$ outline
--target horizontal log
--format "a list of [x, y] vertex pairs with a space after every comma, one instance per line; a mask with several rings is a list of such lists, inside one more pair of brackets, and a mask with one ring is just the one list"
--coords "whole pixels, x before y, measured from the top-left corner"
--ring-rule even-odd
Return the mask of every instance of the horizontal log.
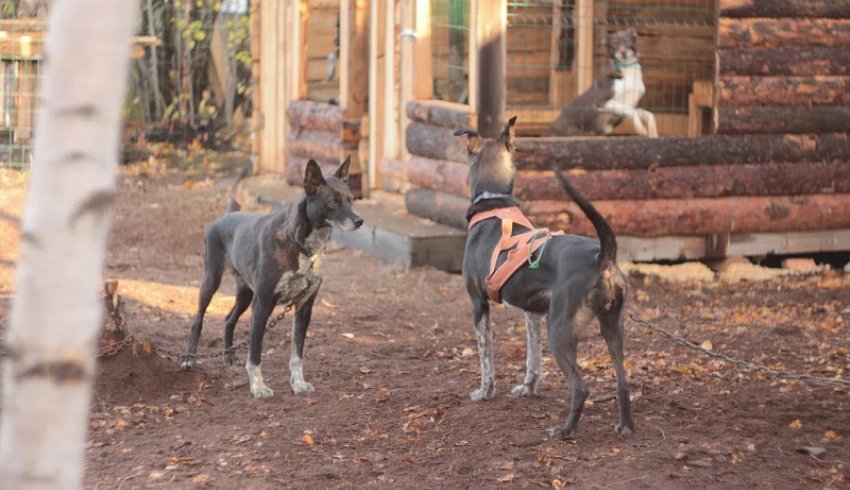
[[850, 106], [816, 106], [812, 107], [757, 107], [735, 108], [718, 108], [718, 122], [717, 133], [722, 134], [786, 133], [823, 133], [835, 131], [850, 131]]
[[466, 229], [467, 225], [465, 214], [470, 204], [469, 199], [429, 189], [413, 187], [405, 193], [405, 202], [408, 212], [417, 216], [432, 220], [450, 226]]
[[[731, 166], [668, 167], [649, 170], [610, 170], [569, 173], [571, 182], [589, 200], [625, 200], [680, 199], [735, 196], [759, 196], [834, 193], [850, 193], [850, 161], [845, 162], [811, 163], [748, 164]], [[556, 200], [565, 198], [566, 194], [551, 171], [519, 171], [516, 178], [514, 194], [523, 201]], [[439, 190], [450, 193], [445, 187], [433, 187]]]
[[845, 75], [850, 74], [850, 50], [845, 46], [836, 47], [828, 46], [818, 46], [810, 47], [790, 46], [785, 48], [769, 49], [718, 49], [719, 75], [783, 76]]
[[850, 77], [825, 76], [805, 77], [765, 77], [721, 76], [718, 82], [718, 106], [731, 107], [754, 106], [799, 106], [822, 105], [840, 105], [850, 103]]
[[288, 121], [294, 130], [307, 129], [319, 130], [338, 133], [342, 130], [342, 118], [345, 110], [339, 106], [303, 100], [297, 100], [289, 103], [287, 110]]
[[850, 0], [719, 0], [720, 16], [741, 18], [752, 17], [811, 17], [834, 18], [850, 18]]
[[454, 130], [435, 126], [419, 122], [413, 122], [408, 125], [405, 136], [405, 140], [408, 150], [411, 154], [439, 160], [446, 160], [458, 162], [468, 162], [467, 141], [465, 137], [453, 136]]
[[[680, 199], [640, 201], [599, 201], [592, 203], [609, 223], [618, 235], [631, 236], [703, 235], [728, 232], [743, 233], [806, 231], [845, 228], [850, 226], [850, 194], [762, 197], [732, 197], [712, 199]], [[535, 225], [588, 236], [595, 234], [592, 225], [574, 203], [561, 201], [535, 201], [524, 204], [525, 211]]]
[[470, 193], [468, 182], [469, 164], [463, 163], [430, 159], [413, 155], [408, 163], [408, 178], [410, 182], [414, 186], [437, 190], [458, 196], [469, 197]]
[[286, 148], [290, 158], [298, 159], [306, 161], [311, 159], [335, 162], [339, 163], [344, 150], [342, 143], [339, 142], [304, 139], [299, 139], [295, 140], [288, 140], [286, 143]]
[[810, 19], [806, 18], [796, 19], [785, 18], [781, 19], [758, 18], [752, 19], [738, 19], [720, 18], [718, 24], [718, 48], [777, 48], [791, 45], [798, 46], [842, 46], [850, 44], [850, 19]]
[[723, 135], [694, 138], [601, 138], [583, 139], [550, 137], [544, 138], [517, 138], [514, 162], [517, 168], [527, 170], [549, 170], [554, 162], [564, 169], [578, 167], [593, 170], [710, 165], [733, 165], [749, 163], [850, 161], [850, 146], [847, 133], [828, 134], [789, 134]]
[[475, 119], [476, 115], [468, 105], [454, 103], [438, 100], [413, 100], [408, 103], [406, 108], [408, 117], [414, 121], [425, 123], [435, 126], [453, 129], [464, 128], [472, 128], [477, 126]]

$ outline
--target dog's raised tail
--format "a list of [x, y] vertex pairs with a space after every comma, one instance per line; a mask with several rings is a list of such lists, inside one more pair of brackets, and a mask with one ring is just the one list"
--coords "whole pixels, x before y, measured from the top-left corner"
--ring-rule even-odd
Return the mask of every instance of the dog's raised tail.
[[617, 250], [617, 243], [615, 233], [608, 223], [590, 202], [575, 189], [557, 165], [553, 165], [553, 169], [565, 190], [570, 197], [588, 217], [596, 230], [600, 243], [600, 263], [604, 264], [616, 262]]
[[230, 198], [227, 213], [236, 212], [241, 210], [241, 205], [239, 202], [237, 194], [238, 194], [239, 187], [243, 180], [251, 174], [254, 164], [252, 156], [252, 161], [244, 166], [236, 180], [232, 185], [230, 189]]

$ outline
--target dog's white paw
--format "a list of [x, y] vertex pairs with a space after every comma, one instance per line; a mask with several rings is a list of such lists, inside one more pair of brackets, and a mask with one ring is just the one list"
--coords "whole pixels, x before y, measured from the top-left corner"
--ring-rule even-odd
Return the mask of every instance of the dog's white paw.
[[473, 391], [470, 395], [471, 401], [481, 401], [488, 400], [494, 398], [494, 389], [487, 389], [487, 390], [479, 388]]
[[274, 396], [274, 391], [267, 386], [263, 384], [257, 384], [251, 386], [251, 392], [254, 398], [258, 399], [267, 398]]
[[514, 387], [511, 392], [513, 396], [518, 397], [532, 397], [537, 395], [537, 389], [527, 384], [521, 384]]
[[182, 359], [180, 366], [181, 370], [188, 370], [196, 366], [196, 361], [194, 357], [188, 357], [184, 356]]
[[313, 385], [307, 382], [292, 382], [291, 385], [294, 395], [300, 395], [307, 394], [315, 392], [315, 389]]

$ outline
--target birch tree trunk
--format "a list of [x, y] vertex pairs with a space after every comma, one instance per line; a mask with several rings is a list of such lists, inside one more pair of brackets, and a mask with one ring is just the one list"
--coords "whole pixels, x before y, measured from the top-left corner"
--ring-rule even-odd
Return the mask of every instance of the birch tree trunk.
[[102, 315], [99, 297], [103, 258], [112, 213], [121, 121], [120, 114], [127, 76], [132, 33], [139, 2], [124, 0], [60, 0], [52, 5], [42, 75], [42, 104], [37, 123], [33, 166], [23, 224], [21, 261], [18, 265], [16, 291], [6, 342], [9, 355], [3, 362], [2, 422], [0, 426], [0, 485], [4, 488], [79, 488], [82, 484], [84, 452], [92, 382], [95, 371], [96, 346]]

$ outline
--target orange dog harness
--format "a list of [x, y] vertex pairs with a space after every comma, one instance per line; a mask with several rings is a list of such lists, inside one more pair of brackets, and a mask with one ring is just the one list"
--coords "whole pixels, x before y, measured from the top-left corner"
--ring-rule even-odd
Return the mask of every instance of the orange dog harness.
[[[532, 268], [536, 268], [536, 263], [532, 259], [533, 254], [544, 246], [547, 241], [553, 236], [562, 235], [563, 232], [551, 232], [546, 228], [535, 228], [519, 208], [515, 207], [500, 208], [479, 213], [473, 216], [469, 224], [469, 231], [481, 221], [495, 217], [501, 219], [502, 236], [492, 253], [487, 281], [489, 299], [497, 303], [501, 303], [501, 290], [505, 283], [526, 263], [530, 264]], [[529, 230], [513, 236], [514, 223]], [[507, 251], [507, 259], [496, 267], [500, 254]]]

